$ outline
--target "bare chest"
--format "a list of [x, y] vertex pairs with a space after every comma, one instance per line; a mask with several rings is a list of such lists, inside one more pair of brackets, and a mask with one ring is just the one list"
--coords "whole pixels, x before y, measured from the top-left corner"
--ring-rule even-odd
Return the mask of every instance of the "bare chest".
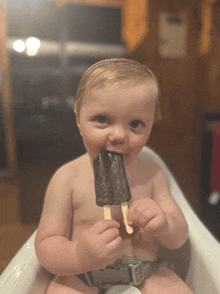
[[[96, 206], [96, 200], [93, 175], [91, 175], [76, 182], [73, 191], [73, 204], [74, 208], [73, 223], [73, 239], [77, 238], [78, 234], [92, 226], [98, 221], [103, 219], [104, 217], [103, 207]], [[146, 181], [144, 182], [134, 183], [131, 178], [129, 181], [132, 197], [128, 204], [130, 206], [132, 202], [138, 199], [147, 198], [152, 198], [152, 185], [151, 181]], [[123, 225], [123, 217], [121, 207], [120, 205], [111, 205], [111, 212], [112, 218], [119, 222]]]

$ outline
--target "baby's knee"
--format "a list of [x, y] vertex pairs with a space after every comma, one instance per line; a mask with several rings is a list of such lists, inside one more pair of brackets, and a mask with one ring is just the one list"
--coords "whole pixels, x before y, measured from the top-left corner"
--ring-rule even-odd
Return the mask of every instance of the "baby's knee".
[[54, 294], [58, 293], [67, 294], [82, 294], [80, 293], [89, 294], [98, 294], [98, 289], [95, 287], [89, 287], [78, 278], [79, 277], [73, 276], [65, 276], [61, 277], [56, 277], [52, 280], [46, 293], [49, 294]]
[[177, 294], [175, 293], [182, 294], [193, 294], [193, 293], [180, 277], [176, 274], [170, 269], [165, 267], [162, 267], [158, 272], [158, 273], [153, 275], [147, 279], [146, 279], [142, 288], [141, 291], [143, 294], [147, 293], [148, 294], [157, 294], [161, 293], [166, 294]]

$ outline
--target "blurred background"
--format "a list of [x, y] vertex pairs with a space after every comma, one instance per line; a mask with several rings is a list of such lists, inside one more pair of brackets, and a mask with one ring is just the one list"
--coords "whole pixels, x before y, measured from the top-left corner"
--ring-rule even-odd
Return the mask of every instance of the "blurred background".
[[155, 122], [151, 136], [147, 145], [159, 153], [173, 173], [190, 204], [215, 237], [220, 240], [220, 106], [220, 0], [83, 0], [0, 0], [0, 192], [0, 273], [24, 242], [36, 228], [40, 218], [46, 187], [54, 171], [64, 163], [75, 158], [85, 152], [76, 124], [73, 110], [72, 110], [78, 83], [85, 70], [94, 63], [105, 58], [124, 57], [136, 60], [146, 65], [155, 73], [160, 85], [162, 120]]

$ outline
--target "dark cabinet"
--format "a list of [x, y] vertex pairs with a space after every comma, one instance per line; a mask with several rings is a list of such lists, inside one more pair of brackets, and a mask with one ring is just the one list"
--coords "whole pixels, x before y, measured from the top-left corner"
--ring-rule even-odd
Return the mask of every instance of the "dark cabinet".
[[207, 114], [205, 117], [203, 137], [202, 152], [201, 177], [200, 194], [200, 216], [203, 221], [216, 238], [220, 241], [220, 114], [217, 113], [213, 114]]

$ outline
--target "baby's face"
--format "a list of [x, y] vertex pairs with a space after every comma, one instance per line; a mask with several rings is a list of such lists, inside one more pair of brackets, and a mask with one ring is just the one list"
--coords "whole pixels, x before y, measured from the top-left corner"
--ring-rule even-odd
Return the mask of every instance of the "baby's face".
[[103, 149], [123, 154], [125, 165], [130, 164], [138, 155], [148, 140], [154, 120], [156, 99], [158, 92], [157, 84], [153, 81], [148, 81], [144, 83], [140, 83], [135, 86], [129, 84], [129, 82], [125, 82], [121, 84], [108, 85], [102, 88], [92, 90], [88, 95], [89, 95], [82, 105], [80, 112], [77, 116], [77, 124], [78, 126], [88, 153], [92, 159]]

